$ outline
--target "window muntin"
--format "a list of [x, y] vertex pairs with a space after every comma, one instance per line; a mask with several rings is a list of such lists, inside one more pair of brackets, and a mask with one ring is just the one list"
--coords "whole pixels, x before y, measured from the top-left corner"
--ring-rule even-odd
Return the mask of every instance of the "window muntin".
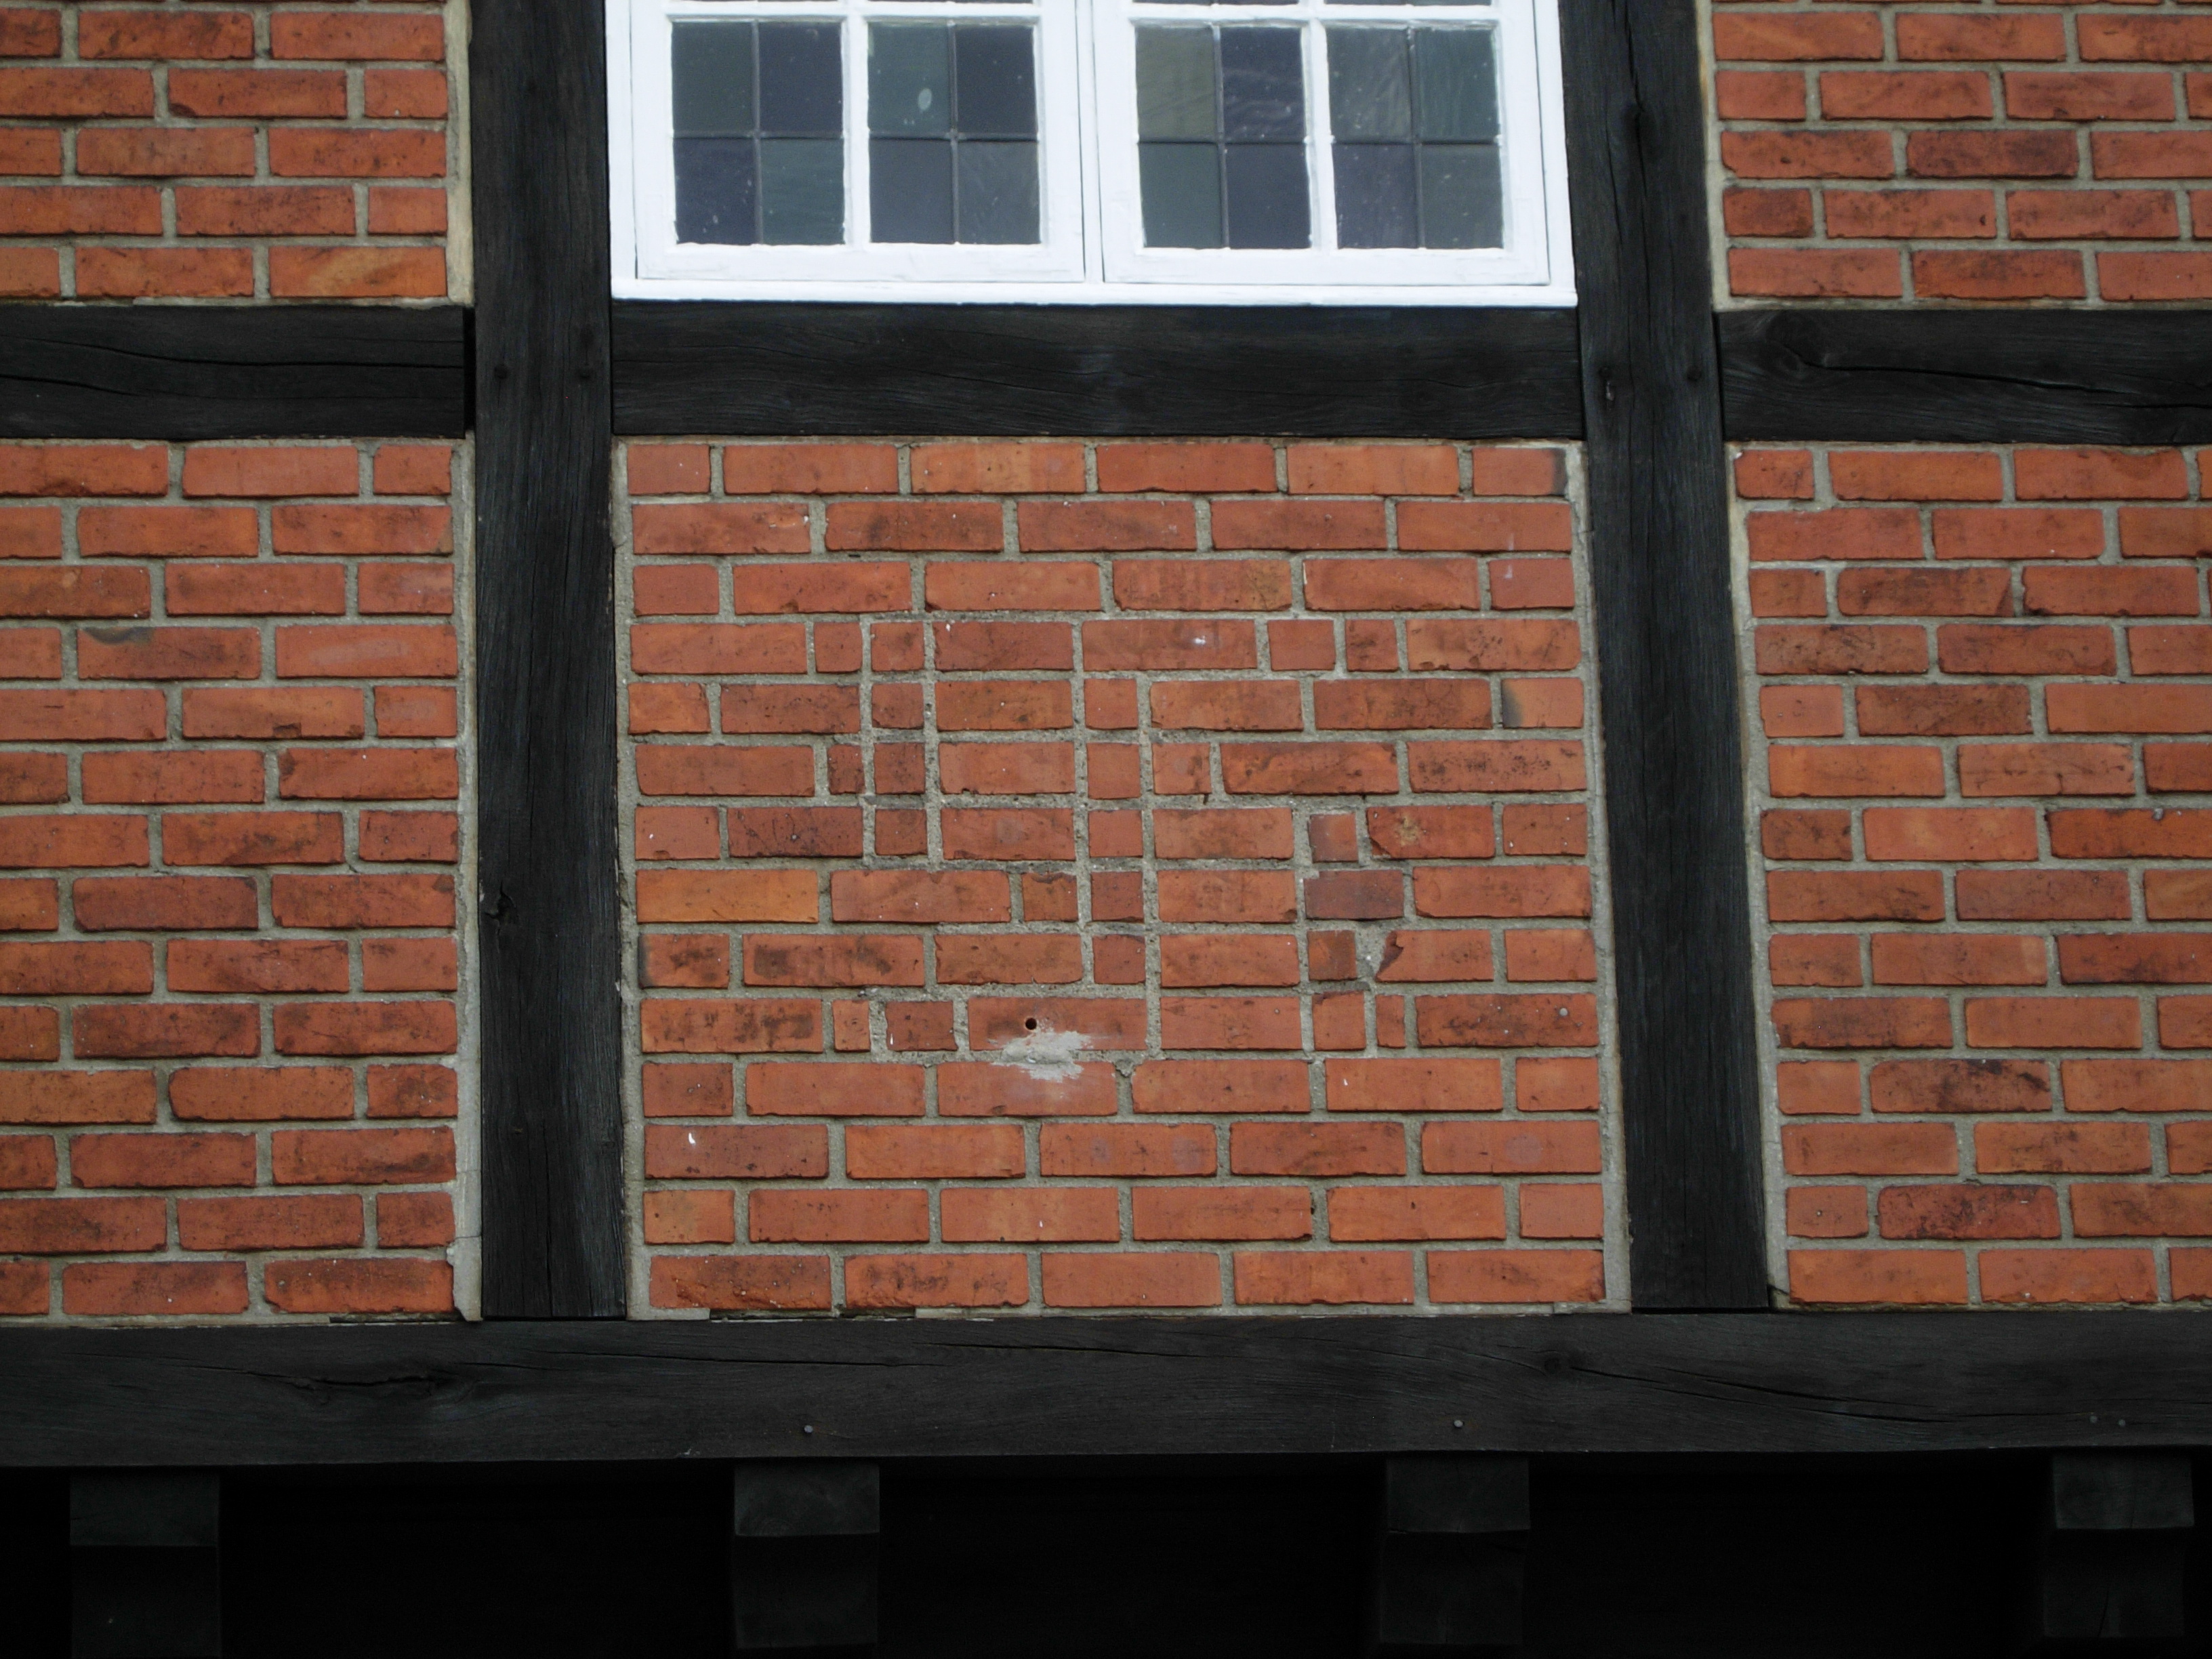
[[[1389, 301], [1399, 303], [1572, 303], [1553, 0], [610, 0], [617, 292], [641, 297], [1223, 301]], [[832, 119], [819, 68], [834, 46], [839, 88]], [[813, 64], [788, 87], [770, 64]]]

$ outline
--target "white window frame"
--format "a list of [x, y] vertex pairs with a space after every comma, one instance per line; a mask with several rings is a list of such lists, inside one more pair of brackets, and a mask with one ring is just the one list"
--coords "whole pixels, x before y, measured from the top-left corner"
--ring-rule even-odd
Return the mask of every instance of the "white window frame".
[[[1159, 3], [1154, 0], [607, 0], [613, 289], [617, 298], [1007, 303], [1322, 304], [1564, 307], [1575, 304], [1556, 0], [1476, 0], [1430, 5], [1306, 0], [1264, 6]], [[1505, 247], [1488, 250], [1337, 249], [1327, 73], [1319, 20], [1342, 25], [1463, 21], [1469, 15], [1492, 18], [1498, 32]], [[867, 245], [866, 27], [869, 21], [1012, 19], [1038, 23], [1042, 242], [1037, 246]], [[847, 242], [842, 246], [690, 245], [675, 242], [670, 44], [673, 22], [708, 19], [839, 21], [845, 33]], [[1304, 250], [1147, 249], [1142, 244], [1134, 94], [1134, 22], [1297, 25], [1305, 29], [1309, 190], [1315, 246]]]

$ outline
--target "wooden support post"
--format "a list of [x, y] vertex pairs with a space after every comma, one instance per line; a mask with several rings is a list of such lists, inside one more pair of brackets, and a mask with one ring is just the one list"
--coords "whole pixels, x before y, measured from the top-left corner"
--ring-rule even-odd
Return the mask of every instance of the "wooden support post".
[[877, 1638], [881, 1515], [879, 1467], [872, 1462], [741, 1462], [735, 1471], [732, 1548], [732, 1588], [735, 1648], [743, 1654], [855, 1656], [872, 1652]]
[[220, 1659], [222, 1651], [220, 1561], [220, 1478], [214, 1474], [102, 1473], [75, 1474], [70, 1485], [72, 1659]]
[[2201, 1648], [2203, 1632], [2191, 1632], [2187, 1614], [2188, 1558], [2194, 1521], [2191, 1459], [2185, 1454], [2155, 1452], [2069, 1452], [2052, 1455], [2037, 1567], [2021, 1652], [2044, 1656], [2075, 1653], [2179, 1654]]
[[1529, 1525], [1529, 1465], [1525, 1458], [1480, 1456], [1406, 1456], [1384, 1459], [1375, 1575], [1370, 1599], [1367, 1646], [1370, 1659], [1433, 1659], [1513, 1648], [1522, 1642], [1523, 1571]]

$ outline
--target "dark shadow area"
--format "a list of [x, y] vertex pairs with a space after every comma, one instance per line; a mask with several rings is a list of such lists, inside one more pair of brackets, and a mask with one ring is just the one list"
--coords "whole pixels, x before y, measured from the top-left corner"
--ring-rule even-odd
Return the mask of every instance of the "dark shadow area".
[[[1534, 1464], [1524, 1656], [1552, 1659], [2002, 1659], [2035, 1547], [2039, 1460], [1996, 1455], [1916, 1459], [1548, 1458]], [[507, 1655], [720, 1659], [727, 1653], [729, 1484], [725, 1465], [653, 1469], [245, 1473], [225, 1480], [222, 1569], [227, 1653], [241, 1659], [480, 1659]], [[1124, 1463], [1110, 1476], [1067, 1465], [890, 1466], [883, 1477], [883, 1659], [1354, 1659], [1376, 1479], [1368, 1459], [1336, 1462]], [[0, 1475], [0, 1597], [9, 1659], [58, 1659], [68, 1650], [66, 1479]]]

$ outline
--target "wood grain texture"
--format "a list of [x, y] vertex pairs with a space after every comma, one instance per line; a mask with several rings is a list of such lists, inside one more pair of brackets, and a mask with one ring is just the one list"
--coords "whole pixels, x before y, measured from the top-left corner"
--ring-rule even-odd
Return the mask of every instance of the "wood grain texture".
[[1767, 1304], [1742, 769], [1723, 442], [1712, 327], [1697, 9], [1693, 0], [1570, 0], [1561, 9], [1578, 286], [1582, 299], [1590, 556], [1604, 747], [1632, 1305], [1654, 1310], [1765, 1308]]
[[229, 1329], [14, 1329], [0, 1332], [0, 1466], [90, 1468], [599, 1462], [799, 1457], [896, 1458], [1471, 1452], [1808, 1454], [2212, 1446], [2212, 1392], [2204, 1389], [2204, 1321], [2184, 1313], [1581, 1315], [1549, 1318], [1218, 1318], [576, 1322]]
[[857, 306], [622, 301], [615, 307], [616, 430], [627, 435], [706, 432], [732, 434], [1202, 435], [1431, 436], [1462, 439], [1578, 437], [1583, 428], [1574, 316], [1571, 311], [1263, 307]]
[[127, 306], [9, 305], [0, 307], [0, 437], [214, 440], [258, 437], [456, 437], [468, 426], [468, 312], [462, 307]]
[[1728, 312], [1718, 316], [1728, 437], [1741, 441], [2054, 443], [2111, 445], [2168, 445], [2212, 441], [2212, 314], [2201, 311], [1975, 310], [1826, 310], [1806, 307]]
[[477, 0], [471, 58], [478, 301], [477, 485], [479, 884], [482, 1030], [483, 1310], [490, 1318], [617, 1317], [624, 1311], [613, 548], [609, 517], [611, 468], [605, 40], [599, 0], [547, 7], [530, 0]]

